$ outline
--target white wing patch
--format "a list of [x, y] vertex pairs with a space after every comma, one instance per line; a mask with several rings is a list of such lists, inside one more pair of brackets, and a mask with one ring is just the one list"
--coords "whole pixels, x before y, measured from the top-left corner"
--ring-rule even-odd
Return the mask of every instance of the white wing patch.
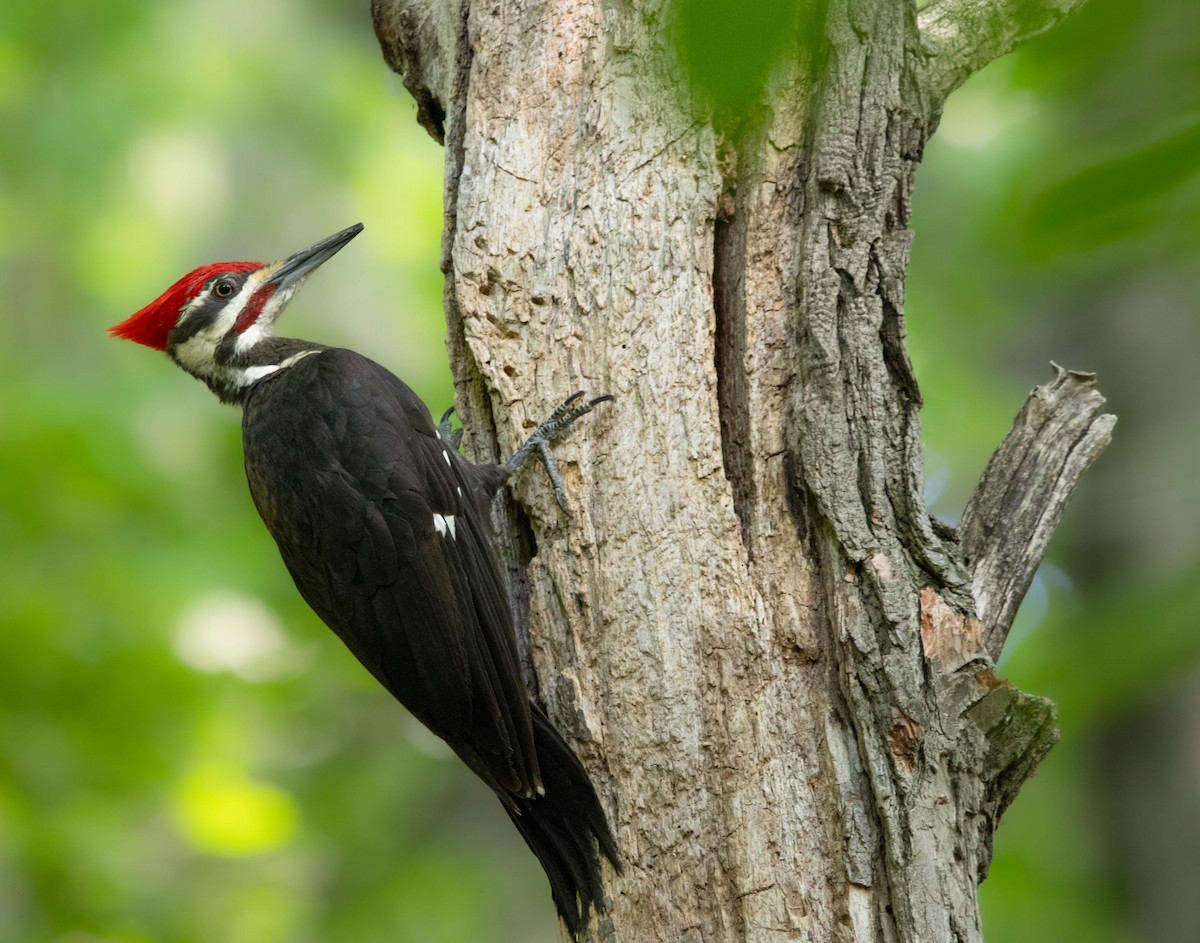
[[451, 539], [456, 539], [456, 523], [454, 515], [442, 515], [434, 512], [433, 517], [433, 521], [436, 531], [444, 537], [448, 533]]

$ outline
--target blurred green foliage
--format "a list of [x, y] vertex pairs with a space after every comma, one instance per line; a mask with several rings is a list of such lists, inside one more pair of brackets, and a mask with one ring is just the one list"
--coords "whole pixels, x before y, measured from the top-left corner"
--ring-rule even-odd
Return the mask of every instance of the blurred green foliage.
[[[543, 877], [489, 794], [379, 690], [299, 601], [248, 499], [240, 466], [238, 417], [164, 360], [102, 334], [193, 265], [223, 257], [281, 256], [360, 218], [368, 231], [311, 284], [286, 317], [296, 334], [368, 350], [406, 377], [436, 409], [451, 400], [440, 313], [441, 151], [415, 126], [413, 105], [381, 63], [365, 8], [330, 1], [55, 4], [10, 0], [0, 7], [0, 551], [0, 940], [22, 943], [553, 940], [557, 932]], [[1005, 818], [983, 902], [991, 942], [1196, 940], [1200, 919], [1185, 857], [1199, 846], [1196, 770], [1170, 758], [1196, 755], [1200, 582], [1196, 350], [1200, 197], [1200, 5], [1180, 0], [1140, 8], [1120, 0], [1094, 0], [1060, 29], [983, 72], [952, 99], [920, 178], [907, 312], [912, 351], [923, 386], [931, 506], [952, 520], [1029, 387], [1049, 377], [1048, 359], [1097, 371], [1120, 421], [1114, 445], [1086, 479], [1025, 608], [1004, 669], [1022, 686], [1060, 701], [1064, 740]], [[698, 21], [687, 39], [705, 57], [715, 35]], [[736, 82], [712, 90], [732, 101], [746, 90]]]
[[309, 286], [287, 319], [297, 334], [377, 352], [436, 407], [452, 401], [440, 316], [441, 150], [415, 126], [413, 104], [381, 62], [366, 9], [331, 3], [132, 3], [46, 5], [20, 0], [0, 5], [0, 276], [5, 289], [0, 334], [0, 548], [0, 639], [0, 941], [115, 941], [437, 941], [558, 938], [544, 877], [491, 796], [369, 679], [300, 602], [249, 502], [241, 467], [238, 414], [180, 376], [166, 359], [108, 339], [103, 330], [147, 302], [187, 268], [216, 258], [279, 257], [361, 218], [368, 234]]
[[670, 7], [672, 15], [673, 45], [686, 71], [690, 85], [697, 98], [720, 113], [739, 117], [761, 100], [769, 76], [783, 57], [791, 53], [798, 34], [815, 37], [821, 35], [825, 0], [745, 0], [737, 4], [723, 0], [677, 0]]
[[1087, 940], [1097, 943], [1173, 943], [1200, 939], [1200, 725], [1200, 505], [1195, 496], [1200, 465], [1200, 379], [1192, 365], [1200, 340], [1200, 6], [1188, 0], [1141, 6], [1117, 0], [1091, 0], [1055, 30], [981, 72], [952, 97], [918, 180], [914, 212], [916, 236], [906, 306], [912, 353], [926, 402], [922, 417], [931, 507], [945, 519], [956, 520], [968, 493], [1027, 390], [1051, 376], [1046, 360], [1099, 373], [1100, 387], [1119, 419], [1113, 443], [1083, 480], [1023, 609], [1000, 669], [1021, 687], [1059, 702], [1063, 738], [1007, 814], [997, 834], [993, 867], [982, 891], [985, 930], [991, 943]]

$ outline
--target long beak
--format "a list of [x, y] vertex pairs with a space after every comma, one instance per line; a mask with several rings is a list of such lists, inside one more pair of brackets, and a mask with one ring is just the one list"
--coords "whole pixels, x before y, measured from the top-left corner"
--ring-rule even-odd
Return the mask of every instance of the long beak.
[[278, 268], [262, 283], [276, 285], [280, 289], [295, 285], [346, 245], [364, 228], [362, 223], [357, 223], [294, 254], [278, 263]]

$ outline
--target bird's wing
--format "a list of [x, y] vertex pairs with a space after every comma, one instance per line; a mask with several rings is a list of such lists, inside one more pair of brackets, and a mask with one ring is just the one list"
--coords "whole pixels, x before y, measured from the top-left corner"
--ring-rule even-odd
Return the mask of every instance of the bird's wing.
[[258, 385], [247, 400], [244, 422], [246, 465], [252, 496], [303, 597], [379, 681], [496, 789], [522, 795], [540, 786], [528, 704], [506, 591], [488, 539], [488, 511], [478, 479], [491, 480], [490, 470], [476, 470], [439, 439], [427, 409], [404, 383], [380, 366], [347, 350], [327, 350], [299, 361], [284, 374]]

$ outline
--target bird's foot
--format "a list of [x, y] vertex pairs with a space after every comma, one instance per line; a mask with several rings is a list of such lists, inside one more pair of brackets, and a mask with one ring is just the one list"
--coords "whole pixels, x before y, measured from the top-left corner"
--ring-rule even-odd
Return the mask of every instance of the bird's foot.
[[567, 511], [565, 488], [550, 445], [553, 440], [564, 432], [578, 420], [604, 402], [612, 401], [614, 397], [608, 394], [602, 395], [585, 402], [579, 402], [584, 395], [583, 390], [575, 393], [553, 411], [550, 416], [539, 424], [525, 442], [506, 463], [510, 473], [515, 474], [532, 454], [536, 454], [545, 469], [552, 484], [557, 502], [563, 511]]
[[464, 432], [463, 427], [452, 428], [451, 419], [456, 409], [452, 405], [443, 414], [437, 426], [438, 435], [449, 444], [455, 451], [459, 451]]

